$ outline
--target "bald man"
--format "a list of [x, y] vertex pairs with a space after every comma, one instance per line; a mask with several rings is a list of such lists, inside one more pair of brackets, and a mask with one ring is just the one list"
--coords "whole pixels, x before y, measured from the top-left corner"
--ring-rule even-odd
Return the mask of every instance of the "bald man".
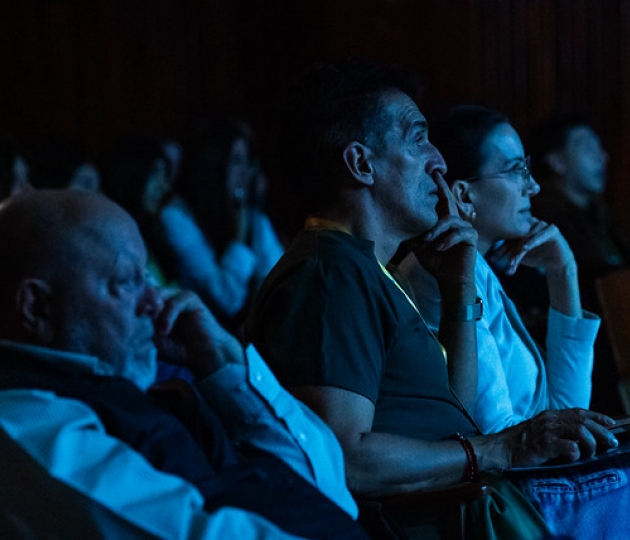
[[[225, 332], [195, 295], [185, 292], [165, 295], [148, 284], [145, 276], [146, 250], [136, 224], [125, 211], [101, 195], [75, 191], [37, 191], [14, 197], [0, 206], [0, 448], [0, 456], [16, 456], [15, 467], [0, 466], [1, 491], [13, 503], [0, 509], [0, 525], [5, 532], [36, 535], [53, 530], [62, 537], [81, 537], [96, 530], [117, 537], [210, 538], [254, 537], [259, 538], [365, 538], [365, 534], [354, 520], [358, 511], [344, 484], [343, 457], [334, 436], [322, 422], [281, 388], [253, 348], [243, 349], [236, 339]], [[166, 360], [184, 365], [197, 377], [196, 392], [185, 386], [146, 390], [154, 383], [157, 353]], [[28, 463], [29, 478], [40, 473], [42, 480], [25, 484], [22, 463]], [[61, 521], [72, 504], [76, 519]], [[247, 460], [236, 446], [250, 448]]]

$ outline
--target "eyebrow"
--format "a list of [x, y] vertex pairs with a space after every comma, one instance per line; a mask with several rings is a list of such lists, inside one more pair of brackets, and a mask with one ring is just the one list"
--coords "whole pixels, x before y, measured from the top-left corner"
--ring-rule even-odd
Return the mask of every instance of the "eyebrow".
[[523, 163], [526, 161], [526, 156], [521, 156], [519, 157], [515, 157], [507, 159], [504, 163], [506, 167], [514, 164]]
[[422, 131], [428, 131], [429, 126], [427, 120], [414, 119], [410, 123], [405, 130], [405, 137], [410, 133], [415, 130]]

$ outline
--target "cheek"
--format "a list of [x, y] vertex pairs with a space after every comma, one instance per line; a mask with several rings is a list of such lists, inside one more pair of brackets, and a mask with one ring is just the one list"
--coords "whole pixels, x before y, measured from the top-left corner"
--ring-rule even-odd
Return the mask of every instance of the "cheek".
[[489, 190], [480, 197], [477, 198], [475, 205], [477, 216], [478, 225], [489, 231], [493, 231], [498, 234], [525, 234], [529, 229], [529, 215], [520, 212], [526, 205], [521, 196], [504, 189], [496, 189], [494, 190]]

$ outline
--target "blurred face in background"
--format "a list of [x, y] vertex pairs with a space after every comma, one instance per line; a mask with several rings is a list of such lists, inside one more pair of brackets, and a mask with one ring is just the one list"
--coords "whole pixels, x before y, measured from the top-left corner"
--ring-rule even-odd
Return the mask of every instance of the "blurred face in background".
[[79, 166], [74, 173], [70, 181], [69, 187], [75, 189], [81, 189], [89, 191], [94, 191], [96, 192], [100, 190], [100, 175], [96, 167], [92, 163], [86, 162]]
[[581, 126], [573, 129], [568, 134], [565, 146], [562, 151], [558, 153], [559, 163], [561, 168], [560, 173], [566, 188], [591, 196], [603, 192], [606, 182], [608, 155], [604, 149], [599, 138], [592, 129], [587, 126]]
[[29, 169], [27, 163], [23, 158], [18, 156], [14, 161], [13, 170], [13, 182], [10, 193], [10, 196], [16, 195], [32, 188], [32, 187], [29, 181]]
[[152, 170], [150, 173], [145, 186], [145, 190], [143, 194], [142, 203], [144, 211], [150, 214], [154, 214], [159, 210], [162, 203], [171, 186], [171, 180], [168, 174], [167, 165], [164, 159], [156, 159]]
[[228, 196], [234, 201], [238, 203], [245, 201], [250, 191], [252, 182], [256, 168], [251, 158], [249, 144], [245, 138], [237, 138], [233, 143], [228, 161], [226, 173], [226, 183]]

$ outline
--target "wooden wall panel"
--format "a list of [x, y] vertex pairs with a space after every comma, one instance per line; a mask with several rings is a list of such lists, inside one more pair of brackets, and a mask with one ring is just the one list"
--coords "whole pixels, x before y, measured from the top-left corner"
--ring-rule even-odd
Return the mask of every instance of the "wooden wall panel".
[[360, 55], [407, 64], [423, 72], [428, 85], [422, 108], [429, 112], [456, 100], [475, 100], [507, 112], [523, 135], [544, 115], [554, 109], [578, 110], [590, 116], [601, 132], [611, 156], [610, 198], [618, 218], [630, 224], [630, 213], [624, 211], [630, 197], [630, 159], [627, 155], [630, 137], [630, 0], [299, 0], [24, 0], [5, 4], [0, 8], [0, 66], [4, 76], [0, 88], [0, 127], [23, 137], [56, 130], [85, 140], [96, 150], [123, 130], [145, 127], [178, 133], [186, 129], [190, 118], [214, 104], [244, 110], [262, 134], [273, 119], [274, 100], [280, 87], [299, 66], [319, 58]]

